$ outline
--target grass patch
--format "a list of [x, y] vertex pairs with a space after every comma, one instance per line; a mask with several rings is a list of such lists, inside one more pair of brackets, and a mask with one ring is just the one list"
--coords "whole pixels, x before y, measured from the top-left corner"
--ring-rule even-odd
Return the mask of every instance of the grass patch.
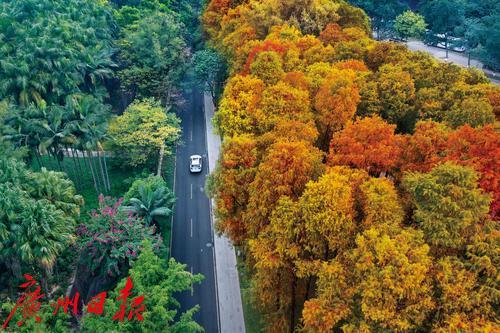
[[[88, 217], [88, 213], [93, 209], [98, 208], [98, 193], [95, 188], [91, 171], [90, 171], [88, 159], [84, 158], [76, 158], [74, 161], [70, 158], [65, 158], [61, 163], [61, 169], [56, 160], [44, 155], [41, 159], [42, 166], [50, 170], [65, 172], [75, 185], [78, 193], [83, 196], [85, 203], [82, 209], [81, 216], [85, 221]], [[127, 180], [141, 171], [136, 169], [127, 169], [116, 167], [117, 162], [112, 158], [107, 159], [109, 179], [111, 186], [111, 192], [104, 195], [118, 198], [123, 196], [131, 184]], [[33, 161], [31, 168], [36, 171], [40, 171], [40, 166], [37, 161]], [[99, 192], [103, 192], [102, 177], [99, 177]], [[94, 167], [98, 168], [97, 163]], [[99, 174], [100, 176], [100, 170], [98, 169]]]
[[249, 333], [260, 333], [264, 331], [263, 319], [261, 314], [255, 307], [251, 299], [251, 287], [250, 272], [248, 272], [247, 268], [241, 257], [237, 256], [239, 278], [243, 309], [246, 332]]
[[[98, 195], [95, 189], [92, 174], [89, 167], [88, 159], [84, 158], [76, 158], [74, 162], [72, 158], [65, 158], [61, 163], [61, 168], [74, 183], [78, 193], [83, 196], [85, 203], [81, 210], [81, 219], [86, 222], [89, 218], [89, 213], [98, 207]], [[128, 190], [134, 178], [139, 175], [144, 171], [142, 168], [123, 168], [118, 159], [108, 158], [107, 160], [109, 180], [111, 185], [111, 191], [105, 195], [117, 198], [123, 197]], [[164, 165], [163, 176], [169, 188], [172, 188], [174, 175], [175, 159], [174, 155], [165, 156]], [[168, 256], [170, 244], [170, 235], [171, 231], [170, 218], [160, 224], [160, 230]], [[42, 166], [50, 170], [61, 171], [59, 165], [55, 159], [44, 155], [41, 159]], [[35, 159], [32, 163], [31, 168], [36, 171], [40, 171], [40, 166]], [[100, 171], [96, 157], [94, 166], [100, 176]], [[103, 190], [102, 180], [99, 176], [99, 188]]]

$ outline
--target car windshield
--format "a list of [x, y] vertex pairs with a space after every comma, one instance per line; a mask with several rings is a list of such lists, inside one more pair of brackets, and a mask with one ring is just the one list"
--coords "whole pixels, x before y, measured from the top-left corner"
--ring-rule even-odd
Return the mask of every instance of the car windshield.
[[192, 158], [192, 165], [199, 165], [200, 163], [200, 159], [198, 158]]

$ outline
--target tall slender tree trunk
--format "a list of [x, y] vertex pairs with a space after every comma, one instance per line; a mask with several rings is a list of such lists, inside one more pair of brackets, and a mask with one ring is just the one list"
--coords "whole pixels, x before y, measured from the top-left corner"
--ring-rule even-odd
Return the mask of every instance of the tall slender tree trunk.
[[[94, 185], [95, 190], [98, 195], [100, 194], [98, 184], [97, 184], [95, 175], [94, 170], [92, 163], [91, 158], [89, 151], [87, 151], [87, 159], [91, 172]], [[85, 151], [82, 152], [85, 154]]]
[[56, 152], [54, 148], [51, 149], [51, 154], [56, 161], [58, 166], [58, 168], [60, 172], [64, 172], [59, 159]]
[[[85, 157], [83, 151], [82, 152], [82, 157], [79, 156], [79, 151], [80, 150], [76, 149], [76, 158], [80, 172], [82, 176], [86, 174], [85, 173], [84, 168], [82, 168], [81, 161], [82, 158], [84, 162], [85, 161]], [[83, 181], [82, 179], [82, 183], [83, 185]]]
[[[73, 171], [75, 182], [75, 186], [76, 184], [77, 188], [80, 188], [80, 178], [78, 175], [78, 170], [75, 158], [73, 149], [71, 149], [71, 156], [74, 167], [74, 173]], [[68, 153], [68, 146], [66, 146], [66, 150]]]
[[110, 183], [108, 169], [106, 159], [106, 153], [103, 149], [104, 170], [105, 169], [106, 180], [109, 192], [110, 190], [111, 192], [111, 185]]
[[42, 164], [40, 155], [38, 151], [38, 148], [35, 148], [34, 155], [35, 153], [35, 157], [39, 166], [40, 171], [41, 170], [43, 166]]
[[165, 151], [165, 144], [163, 143], [160, 149], [159, 156], [157, 171], [157, 176], [161, 176], [162, 174], [162, 167]]
[[[16, 257], [12, 257], [6, 259], [7, 262], [12, 275], [14, 278], [20, 280], [22, 277], [22, 270], [20, 260]], [[16, 289], [12, 288], [12, 284], [9, 284], [9, 291], [11, 298], [14, 298], [17, 291], [17, 287]]]
[[312, 275], [308, 277], [306, 285], [306, 290], [304, 302], [310, 298], [310, 294], [312, 289], [313, 283], [313, 277]]
[[101, 175], [103, 182], [103, 186], [107, 194], [108, 190], [106, 179], [102, 162], [102, 160], [99, 149], [97, 146], [97, 154], [99, 167], [101, 174]]
[[77, 163], [78, 157], [78, 151], [75, 158], [75, 148], [73, 147], [71, 147], [71, 153], [72, 159], [74, 163], [75, 167], [75, 173], [77, 176], [77, 177], [82, 173], [79, 161]]
[[97, 184], [101, 192], [106, 192], [105, 188], [102, 188], [105, 186], [102, 186], [101, 181], [102, 181], [100, 178], [98, 169], [96, 165], [96, 159], [94, 155], [94, 151], [91, 151], [90, 154], [91, 161], [95, 175]]

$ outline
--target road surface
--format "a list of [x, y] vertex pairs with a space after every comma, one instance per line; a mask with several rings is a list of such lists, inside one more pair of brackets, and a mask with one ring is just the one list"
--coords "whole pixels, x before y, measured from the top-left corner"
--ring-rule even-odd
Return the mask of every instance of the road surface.
[[[444, 61], [446, 57], [446, 50], [439, 48], [426, 45], [421, 41], [417, 40], [411, 40], [407, 42], [407, 46], [410, 50], [417, 51], [424, 51], [430, 54], [436, 58]], [[468, 58], [466, 54], [452, 51], [449, 51], [449, 57], [445, 60], [453, 63], [463, 67], [468, 67]], [[471, 59], [471, 66], [483, 71], [487, 74], [493, 84], [500, 85], [500, 78], [498, 78], [497, 73], [492, 71], [485, 70], [483, 64], [479, 61], [475, 59]]]
[[[183, 132], [181, 141], [177, 148], [175, 182], [175, 192], [177, 199], [174, 212], [172, 240], [172, 256], [179, 262], [186, 264], [188, 270], [195, 274], [200, 273], [205, 277], [201, 284], [194, 285], [192, 290], [177, 295], [177, 299], [181, 304], [181, 312], [200, 304], [200, 310], [193, 318], [204, 328], [206, 333], [219, 333], [218, 308], [215, 269], [213, 238], [210, 211], [210, 203], [204, 189], [207, 172], [207, 158], [205, 120], [203, 112], [203, 95], [196, 89], [186, 93], [186, 103], [179, 115], [181, 119]], [[203, 172], [199, 174], [190, 174], [189, 169], [189, 155], [198, 154], [203, 156]]]

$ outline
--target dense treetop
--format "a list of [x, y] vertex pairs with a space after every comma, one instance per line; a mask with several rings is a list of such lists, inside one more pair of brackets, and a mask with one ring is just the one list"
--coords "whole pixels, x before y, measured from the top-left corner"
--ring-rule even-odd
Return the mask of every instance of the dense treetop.
[[[459, 329], [493, 332], [497, 327], [492, 310], [497, 306], [498, 287], [490, 278], [498, 273], [498, 255], [489, 250], [498, 235], [499, 192], [496, 180], [499, 176], [499, 137], [494, 127], [498, 114], [500, 90], [480, 72], [437, 61], [428, 54], [408, 51], [405, 46], [371, 39], [366, 13], [342, 1], [247, 1], [213, 0], [207, 6], [203, 19], [210, 45], [227, 58], [230, 76], [218, 105], [214, 123], [224, 140], [218, 168], [208, 183], [217, 205], [218, 227], [243, 249], [252, 277], [255, 305], [264, 316], [263, 323], [267, 332], [289, 332], [299, 329], [309, 332], [451, 331]], [[384, 30], [387, 14], [394, 19], [405, 8], [398, 2], [359, 1], [368, 7], [375, 29]], [[414, 34], [405, 27], [410, 19], [422, 22], [422, 17], [399, 18], [402, 33]], [[456, 293], [450, 287], [455, 280], [462, 291]], [[477, 297], [481, 297], [481, 311], [476, 311]]]
[[102, 96], [104, 92], [101, 85], [106, 77], [110, 76], [113, 64], [112, 57], [112, 43], [114, 28], [112, 17], [109, 8], [93, 1], [81, 0], [61, 1], [43, 1], [21, 0], [23, 1], [5, 2], [0, 6], [0, 39], [2, 46], [0, 50], [0, 99], [9, 98], [22, 105], [33, 103], [39, 106], [62, 103], [69, 96], [80, 93], [95, 93]]

